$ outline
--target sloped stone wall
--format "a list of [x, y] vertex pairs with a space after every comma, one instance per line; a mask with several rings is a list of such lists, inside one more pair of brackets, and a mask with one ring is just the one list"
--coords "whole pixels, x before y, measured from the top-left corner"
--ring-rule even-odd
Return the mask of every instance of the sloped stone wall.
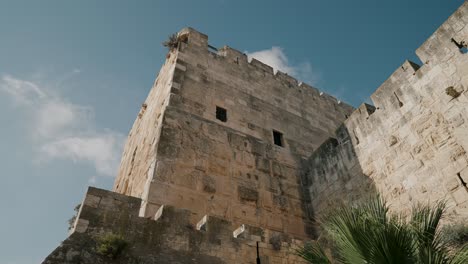
[[[142, 218], [138, 216], [141, 200], [137, 198], [90, 187], [86, 195], [71, 234], [65, 241], [44, 260], [42, 264], [96, 264], [119, 263], [131, 264], [176, 263], [201, 263], [205, 264], [240, 263], [256, 263], [256, 245], [259, 241], [259, 248], [262, 264], [285, 263], [303, 263], [292, 251], [293, 247], [303, 243], [285, 234], [263, 229], [246, 226], [236, 232], [236, 238], [233, 233], [235, 227], [229, 222], [219, 218], [207, 216], [198, 231], [197, 225], [190, 220], [192, 212], [166, 205], [157, 219]], [[110, 258], [97, 253], [100, 238], [110, 233], [120, 235], [128, 245], [114, 258]]]

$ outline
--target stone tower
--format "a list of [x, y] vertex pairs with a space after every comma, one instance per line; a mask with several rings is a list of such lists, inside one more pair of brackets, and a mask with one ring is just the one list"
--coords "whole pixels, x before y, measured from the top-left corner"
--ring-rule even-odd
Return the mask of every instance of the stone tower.
[[281, 72], [274, 72], [271, 67], [253, 59], [249, 62], [245, 54], [226, 46], [219, 50], [209, 45], [207, 36], [188, 27], [178, 33], [179, 45], [170, 52], [130, 132], [123, 154], [120, 170], [114, 186], [114, 191], [127, 195], [139, 197], [143, 200], [141, 216], [153, 218], [161, 205], [169, 205], [192, 210], [194, 221], [206, 215], [219, 217], [230, 221], [237, 225], [247, 224], [293, 234], [305, 238], [311, 217], [308, 207], [309, 198], [304, 195], [300, 177], [301, 165], [324, 140], [333, 135], [338, 126], [351, 114], [353, 108]]

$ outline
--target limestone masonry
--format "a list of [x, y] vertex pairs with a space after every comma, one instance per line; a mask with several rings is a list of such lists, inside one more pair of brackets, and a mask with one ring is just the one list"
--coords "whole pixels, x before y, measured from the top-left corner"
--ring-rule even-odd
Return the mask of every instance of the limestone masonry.
[[[374, 106], [364, 104], [356, 109], [293, 78], [254, 59], [249, 62], [245, 54], [227, 46], [217, 49], [209, 45], [207, 36], [191, 28], [182, 29], [178, 34], [178, 45], [170, 52], [129, 134], [113, 192], [92, 188], [88, 190], [70, 236], [42, 263], [256, 263], [256, 241], [260, 247], [261, 263], [302, 263], [293, 253], [294, 247], [317, 236], [316, 219], [338, 204], [356, 202], [378, 191], [388, 200], [393, 210], [406, 214], [416, 202], [426, 203], [444, 199], [448, 204], [446, 222], [468, 220], [468, 54], [468, 3], [465, 2], [416, 52], [423, 66], [406, 60], [371, 96]], [[111, 259], [97, 254], [95, 248], [99, 237], [107, 233], [121, 234], [129, 245], [119, 258]]]

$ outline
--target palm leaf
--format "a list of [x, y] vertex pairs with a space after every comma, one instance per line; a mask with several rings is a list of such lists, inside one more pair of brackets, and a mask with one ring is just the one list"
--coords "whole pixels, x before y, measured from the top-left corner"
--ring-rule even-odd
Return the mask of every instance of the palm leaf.
[[372, 247], [372, 240], [386, 222], [386, 213], [388, 209], [384, 201], [379, 197], [375, 197], [367, 202], [354, 207], [341, 207], [329, 215], [324, 222], [324, 228], [330, 235], [335, 242], [341, 261], [345, 263], [364, 263], [370, 259], [372, 254], [370, 250]]
[[468, 244], [465, 244], [462, 248], [453, 255], [448, 263], [453, 264], [464, 264], [468, 263]]
[[304, 259], [310, 263], [319, 264], [330, 264], [332, 263], [327, 256], [325, 252], [319, 243], [315, 241], [310, 241], [312, 242], [307, 243], [302, 247], [296, 249], [296, 254]]
[[445, 202], [439, 202], [433, 207], [426, 205], [418, 205], [413, 208], [411, 219], [409, 223], [411, 227], [418, 245], [418, 254], [419, 260], [423, 263], [448, 263], [450, 257], [449, 255], [449, 251], [446, 244], [441, 237], [438, 231], [439, 224], [445, 211]]
[[[413, 208], [412, 214], [409, 220], [401, 215], [392, 215], [388, 213], [389, 209], [385, 201], [379, 195], [361, 204], [351, 207], [342, 206], [330, 212], [321, 222], [324, 231], [331, 240], [338, 256], [335, 260], [341, 263], [351, 263], [356, 264], [360, 263], [391, 264], [395, 263], [402, 264], [410, 263], [423, 264], [463, 264], [468, 263], [468, 245], [458, 250], [450, 251], [447, 243], [442, 238], [441, 232], [438, 228], [445, 210], [445, 202], [439, 202], [432, 207], [419, 205]], [[319, 242], [312, 242], [295, 252], [310, 263], [331, 263]]]

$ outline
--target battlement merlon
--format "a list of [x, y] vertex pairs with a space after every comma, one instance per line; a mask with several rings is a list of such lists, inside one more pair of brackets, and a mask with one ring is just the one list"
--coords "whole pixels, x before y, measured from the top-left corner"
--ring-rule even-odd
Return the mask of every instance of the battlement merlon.
[[460, 54], [460, 48], [456, 46], [464, 42], [466, 48], [466, 43], [468, 43], [468, 28], [466, 25], [468, 22], [468, 2], [465, 1], [432, 35], [416, 50], [416, 54], [424, 64], [439, 64], [449, 59], [456, 54]]
[[420, 78], [423, 73], [427, 70], [426, 68], [443, 63], [455, 56], [463, 56], [461, 46], [466, 46], [468, 42], [468, 28], [466, 24], [468, 21], [468, 2], [465, 2], [462, 6], [441, 25], [416, 51], [417, 55], [424, 64], [420, 71], [420, 65], [407, 60], [370, 96], [377, 109], [390, 108], [386, 110], [398, 107], [391, 103], [396, 100], [389, 100], [394, 96], [398, 96], [398, 92], [405, 83], [416, 81], [413, 76]]
[[413, 62], [407, 60], [399, 67], [398, 67], [386, 81], [370, 96], [374, 104], [374, 106], [380, 109], [384, 109], [389, 106], [390, 100], [388, 99], [394, 96], [399, 96], [395, 95], [400, 88], [405, 84], [409, 82], [409, 80], [421, 66]]
[[[274, 71], [273, 67], [262, 62], [254, 58], [249, 59], [246, 54], [240, 51], [226, 45], [220, 48], [217, 48], [209, 45], [208, 36], [190, 27], [181, 29], [177, 34], [178, 38], [183, 42], [179, 51], [183, 51], [184, 45], [192, 46], [204, 51], [208, 54], [210, 53], [225, 59], [229, 62], [242, 66], [248, 67], [253, 71], [257, 70], [265, 74], [271, 78], [283, 83], [288, 87], [292, 89], [296, 88], [312, 96], [317, 96], [331, 104], [337, 104], [341, 107], [350, 111], [354, 109], [352, 106], [330, 95], [320, 91], [316, 88], [280, 71]], [[184, 56], [179, 54], [179, 59], [183, 61]]]

